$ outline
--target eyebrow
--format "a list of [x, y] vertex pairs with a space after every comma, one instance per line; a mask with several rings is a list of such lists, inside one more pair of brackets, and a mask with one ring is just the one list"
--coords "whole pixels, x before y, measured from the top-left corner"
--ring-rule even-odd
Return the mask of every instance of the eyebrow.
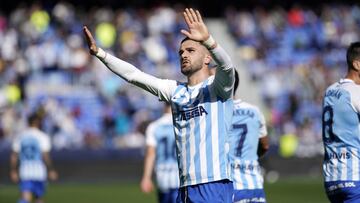
[[[196, 50], [196, 48], [191, 46], [192, 47], [188, 47], [184, 49], [186, 50]], [[183, 49], [180, 49], [178, 52], [179, 56], [180, 55], [184, 52]]]

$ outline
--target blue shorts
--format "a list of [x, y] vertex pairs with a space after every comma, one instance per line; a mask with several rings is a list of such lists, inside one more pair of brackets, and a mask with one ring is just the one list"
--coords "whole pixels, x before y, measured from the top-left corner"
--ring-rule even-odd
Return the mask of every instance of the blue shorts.
[[263, 189], [246, 189], [242, 190], [234, 190], [234, 202], [240, 202], [238, 201], [249, 203], [264, 203], [266, 202], [265, 193]]
[[19, 185], [21, 193], [22, 192], [26, 192], [24, 191], [30, 192], [37, 198], [41, 198], [45, 193], [46, 186], [46, 182], [44, 181], [36, 181], [26, 180], [24, 181], [20, 181]]
[[183, 187], [179, 189], [179, 193], [177, 199], [177, 203], [210, 203], [208, 202], [215, 203], [230, 203], [232, 202], [233, 190], [233, 183], [230, 181], [226, 179], [227, 180], [223, 180], [207, 183], [194, 185]]
[[176, 201], [178, 194], [178, 189], [171, 189], [165, 192], [158, 191], [158, 197], [159, 203], [176, 203]]
[[356, 203], [360, 202], [360, 181], [333, 181], [329, 182], [325, 182], [325, 189], [328, 199], [333, 203], [343, 202], [344, 203]]

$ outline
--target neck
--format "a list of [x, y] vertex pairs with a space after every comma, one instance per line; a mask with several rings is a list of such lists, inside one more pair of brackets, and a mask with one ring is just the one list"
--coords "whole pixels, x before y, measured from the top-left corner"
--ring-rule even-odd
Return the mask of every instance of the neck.
[[358, 72], [354, 71], [349, 71], [346, 76], [345, 78], [348, 79], [350, 79], [354, 81], [356, 83], [354, 84], [360, 85], [360, 76]]
[[207, 67], [203, 67], [203, 68], [198, 71], [197, 71], [192, 74], [188, 76], [187, 77], [188, 81], [188, 85], [191, 86], [197, 85], [198, 84], [206, 80], [210, 75], [210, 73]]

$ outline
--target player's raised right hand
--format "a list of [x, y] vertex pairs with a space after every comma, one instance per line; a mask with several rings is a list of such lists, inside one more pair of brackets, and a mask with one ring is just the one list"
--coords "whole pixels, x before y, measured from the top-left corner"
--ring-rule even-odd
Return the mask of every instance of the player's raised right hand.
[[83, 30], [85, 37], [86, 40], [88, 45], [90, 54], [92, 55], [96, 55], [98, 51], [98, 46], [97, 48], [96, 42], [87, 26], [85, 26], [84, 25]]
[[209, 33], [207, 27], [203, 21], [200, 12], [191, 8], [190, 9], [186, 8], [183, 14], [184, 19], [188, 27], [188, 30], [181, 29], [181, 33], [183, 34], [189, 38], [196, 41], [203, 42], [208, 39], [210, 34]]

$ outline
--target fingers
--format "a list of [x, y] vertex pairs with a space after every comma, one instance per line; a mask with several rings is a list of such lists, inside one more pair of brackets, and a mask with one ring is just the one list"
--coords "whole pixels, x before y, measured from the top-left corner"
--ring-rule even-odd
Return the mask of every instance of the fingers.
[[83, 29], [84, 33], [86, 37], [86, 39], [88, 42], [89, 43], [95, 43], [95, 41], [91, 33], [87, 27], [88, 26], [84, 26]]
[[97, 54], [98, 50], [97, 45], [96, 47], [96, 42], [87, 26], [84, 26], [83, 29], [84, 34], [89, 48], [90, 54], [95, 55]]
[[196, 11], [196, 14], [199, 22], [202, 23], [203, 23], [203, 21], [200, 13], [197, 9]]
[[195, 10], [191, 8], [190, 9], [186, 8], [183, 14], [184, 14], [184, 17], [187, 24], [190, 24], [196, 22], [203, 22], [200, 14], [198, 10], [193, 11]]
[[191, 38], [191, 34], [187, 31], [182, 29], [181, 32], [183, 34], [189, 38]]
[[192, 14], [190, 10], [191, 9], [186, 8], [185, 11], [187, 15], [190, 20], [190, 24], [191, 23], [195, 22], [195, 19], [194, 19]]
[[190, 19], [186, 11], [184, 12], [183, 13], [183, 14], [185, 21], [187, 25], [190, 25], [191, 23]]
[[191, 7], [190, 11], [191, 15], [195, 22], [199, 22], [199, 21], [195, 12]]

